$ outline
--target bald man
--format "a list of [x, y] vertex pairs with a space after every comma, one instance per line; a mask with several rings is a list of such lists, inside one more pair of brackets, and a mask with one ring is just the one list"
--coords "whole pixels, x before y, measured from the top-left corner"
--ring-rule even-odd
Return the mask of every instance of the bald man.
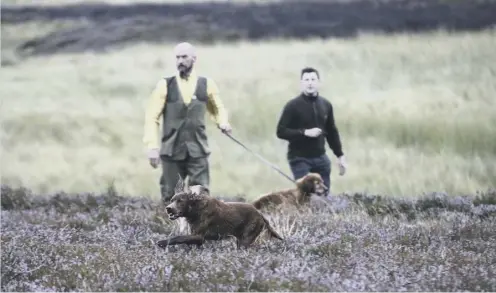
[[[189, 185], [202, 185], [208, 188], [210, 183], [209, 166], [208, 158], [210, 153], [206, 132], [205, 115], [208, 112], [221, 131], [229, 133], [232, 131], [228, 119], [227, 111], [219, 97], [219, 90], [216, 83], [212, 79], [197, 75], [194, 66], [197, 59], [195, 47], [188, 43], [179, 43], [174, 49], [177, 71], [175, 75], [159, 79], [149, 98], [146, 108], [145, 115], [144, 136], [143, 141], [148, 151], [148, 157], [151, 167], [156, 168], [160, 163], [162, 167], [162, 175], [160, 179], [161, 195], [164, 203], [169, 202], [174, 193], [174, 189], [179, 179], [178, 174], [184, 180], [189, 176]], [[157, 136], [160, 119], [162, 119], [162, 131], [160, 141]]]

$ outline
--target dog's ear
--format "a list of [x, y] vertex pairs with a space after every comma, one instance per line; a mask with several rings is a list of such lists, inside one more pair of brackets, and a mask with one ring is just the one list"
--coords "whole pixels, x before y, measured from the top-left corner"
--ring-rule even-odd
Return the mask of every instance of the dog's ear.
[[302, 187], [304, 183], [305, 176], [300, 178], [299, 178], [295, 181], [297, 188], [302, 188]]
[[178, 174], [179, 179], [178, 180], [174, 189], [174, 193], [179, 193], [184, 191], [184, 187], [185, 185], [183, 180], [182, 177]]
[[297, 186], [302, 192], [307, 193], [313, 193], [315, 190], [315, 186], [314, 186], [312, 178], [308, 176], [303, 176], [305, 177], [299, 178], [296, 182]]
[[209, 195], [209, 189], [206, 187], [202, 185], [194, 185], [189, 187], [190, 192], [194, 194], [199, 196], [202, 195]]

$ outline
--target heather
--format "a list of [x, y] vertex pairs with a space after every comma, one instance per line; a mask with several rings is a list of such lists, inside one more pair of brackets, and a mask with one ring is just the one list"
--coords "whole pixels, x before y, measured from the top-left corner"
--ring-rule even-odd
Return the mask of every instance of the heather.
[[327, 206], [310, 204], [309, 211], [267, 214], [271, 222], [284, 237], [284, 241], [262, 239], [249, 249], [236, 250], [234, 241], [209, 242], [202, 248], [178, 246], [164, 250], [154, 246], [154, 242], [177, 232], [177, 225], [169, 221], [159, 202], [145, 198], [121, 197], [111, 189], [101, 194], [70, 194], [36, 195], [25, 189], [14, 189], [2, 186], [2, 287], [3, 291], [285, 291], [495, 291], [496, 255], [496, 194], [494, 190], [479, 193], [475, 196], [453, 196], [439, 193], [425, 194], [414, 200], [393, 200], [370, 194], [339, 194]]

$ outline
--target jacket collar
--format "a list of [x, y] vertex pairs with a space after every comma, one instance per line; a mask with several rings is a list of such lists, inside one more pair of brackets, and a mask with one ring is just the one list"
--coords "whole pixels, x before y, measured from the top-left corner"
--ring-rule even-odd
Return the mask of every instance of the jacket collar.
[[318, 92], [313, 95], [308, 95], [303, 92], [301, 92], [300, 97], [302, 97], [304, 100], [309, 101], [316, 101], [319, 96], [319, 93]]

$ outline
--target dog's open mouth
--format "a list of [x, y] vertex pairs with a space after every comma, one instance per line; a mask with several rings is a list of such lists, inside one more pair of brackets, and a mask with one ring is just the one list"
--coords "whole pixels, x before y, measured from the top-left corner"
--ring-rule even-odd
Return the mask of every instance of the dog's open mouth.
[[169, 212], [168, 211], [168, 216], [170, 220], [175, 220], [181, 216], [177, 213]]
[[323, 190], [319, 191], [317, 191], [311, 194], [316, 196], [320, 196], [319, 197], [325, 196], [327, 195], [327, 191]]
[[175, 208], [167, 206], [165, 210], [170, 220], [174, 220], [182, 216], [181, 215]]
[[317, 190], [317, 193], [321, 196], [327, 196], [329, 192], [329, 189], [328, 188], [324, 186], [324, 187], [321, 188]]

